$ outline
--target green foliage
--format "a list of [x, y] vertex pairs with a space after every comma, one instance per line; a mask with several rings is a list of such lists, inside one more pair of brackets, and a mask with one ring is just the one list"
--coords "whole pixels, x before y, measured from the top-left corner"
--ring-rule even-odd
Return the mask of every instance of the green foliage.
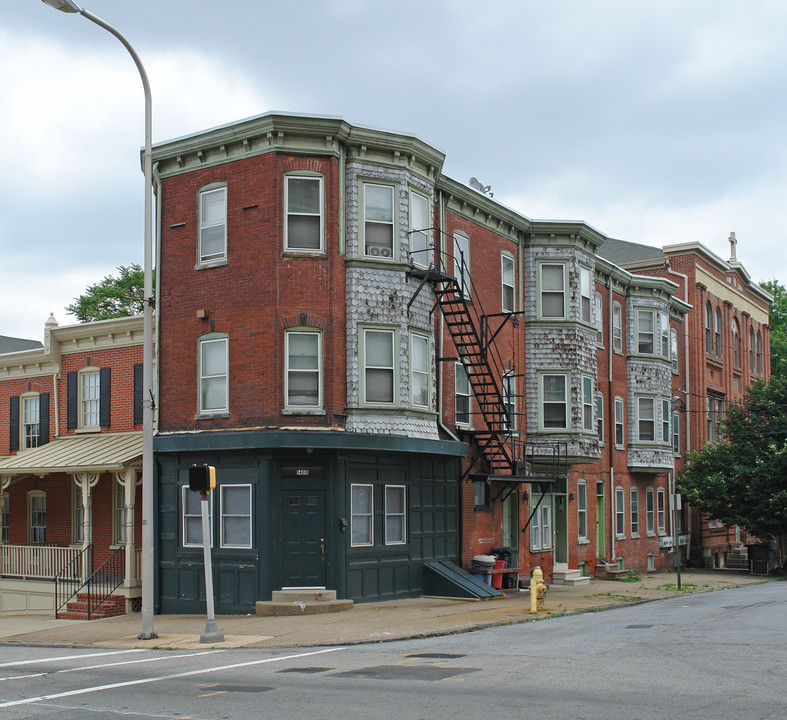
[[729, 405], [723, 425], [725, 441], [718, 444], [710, 444], [690, 454], [688, 467], [678, 479], [678, 487], [688, 502], [711, 517], [727, 524], [743, 526], [761, 539], [778, 538], [787, 534], [787, 377], [775, 376], [768, 385], [759, 381], [748, 389], [742, 405]]
[[84, 294], [75, 299], [73, 303], [65, 308], [67, 312], [75, 316], [81, 322], [87, 322], [141, 314], [143, 309], [144, 272], [141, 265], [133, 264], [129, 266], [119, 266], [117, 269], [119, 273], [118, 277], [108, 275], [102, 281], [87, 288]]
[[759, 284], [773, 296], [769, 312], [771, 352], [770, 352], [772, 376], [787, 377], [787, 288], [774, 279]]

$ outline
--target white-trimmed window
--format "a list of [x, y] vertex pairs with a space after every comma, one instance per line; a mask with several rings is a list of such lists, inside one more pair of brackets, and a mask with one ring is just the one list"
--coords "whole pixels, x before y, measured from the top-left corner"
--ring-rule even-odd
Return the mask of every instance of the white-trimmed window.
[[657, 525], [657, 531], [659, 535], [666, 535], [666, 496], [663, 488], [658, 488], [656, 492]]
[[600, 293], [594, 293], [594, 325], [596, 329], [597, 341], [600, 346], [603, 346], [604, 338], [603, 327], [604, 329], [603, 314], [603, 300]]
[[287, 408], [302, 409], [313, 409], [322, 407], [322, 383], [321, 379], [322, 363], [321, 333], [317, 331], [297, 330], [285, 331], [285, 396]]
[[589, 376], [582, 376], [582, 422], [583, 430], [593, 432], [593, 378]]
[[763, 345], [762, 340], [762, 334], [760, 330], [757, 331], [756, 348], [756, 372], [758, 375], [762, 375], [763, 362], [762, 364], [763, 353], [762, 349]]
[[208, 414], [228, 412], [228, 338], [224, 336], [218, 337], [210, 336], [200, 339], [198, 351], [199, 383], [199, 414]]
[[410, 333], [410, 381], [411, 405], [417, 407], [428, 408], [430, 404], [430, 354], [429, 350], [430, 344], [428, 337], [417, 333]]
[[616, 352], [622, 352], [623, 348], [622, 317], [622, 306], [617, 302], [613, 302], [612, 324], [613, 344], [613, 350]]
[[677, 330], [673, 328], [670, 331], [670, 354], [672, 365], [672, 371], [675, 375], [679, 373], [679, 361], [678, 338]]
[[615, 490], [615, 530], [617, 539], [625, 539], [625, 495], [623, 487], [617, 487]]
[[552, 513], [551, 502], [544, 498], [539, 506], [533, 513], [530, 525], [530, 546], [532, 551], [544, 551], [552, 549]]
[[[182, 485], [181, 490], [181, 509], [182, 543], [183, 547], [203, 547], [203, 542], [201, 494], [190, 490], [189, 485]], [[213, 544], [213, 498], [215, 493], [211, 492], [208, 499], [208, 523], [210, 531], [211, 547]]]
[[661, 403], [662, 409], [662, 442], [670, 445], [672, 441], [670, 424], [671, 414], [671, 405], [669, 400], [662, 399]]
[[565, 319], [565, 266], [561, 263], [543, 263], [539, 266], [540, 274], [541, 319]]
[[672, 446], [674, 455], [679, 456], [680, 454], [680, 417], [677, 412], [673, 412], [672, 417]]
[[462, 290], [464, 297], [467, 298], [471, 296], [470, 273], [470, 256], [469, 237], [455, 232], [453, 237], [454, 247], [454, 275]]
[[587, 482], [583, 480], [579, 480], [577, 486], [577, 504], [578, 526], [577, 535], [580, 542], [588, 540], [588, 524], [587, 513], [588, 507]]
[[126, 543], [126, 529], [125, 486], [116, 480], [113, 484], [113, 545], [120, 545]]
[[411, 263], [416, 266], [424, 268], [429, 267], [432, 261], [429, 251], [431, 244], [431, 225], [429, 209], [430, 202], [428, 198], [416, 192], [410, 192], [410, 239]]
[[502, 379], [503, 403], [506, 413], [505, 427], [510, 431], [515, 431], [517, 428], [516, 417], [517, 413], [516, 394], [516, 378], [513, 372], [505, 372]]
[[662, 357], [669, 359], [670, 357], [670, 331], [668, 317], [667, 313], [659, 313], [660, 331], [661, 342], [660, 343], [660, 352]]
[[544, 429], [567, 429], [568, 425], [567, 392], [567, 374], [543, 374], [541, 378], [542, 392], [542, 425]]
[[597, 435], [600, 443], [604, 443], [604, 397], [602, 393], [597, 393], [596, 400]]
[[704, 318], [705, 328], [705, 345], [706, 353], [711, 354], [713, 351], [713, 310], [710, 301], [708, 301], [705, 306]]
[[751, 325], [749, 328], [749, 357], [750, 373], [756, 373], [756, 345], [754, 328]]
[[712, 443], [720, 442], [723, 438], [721, 424], [724, 417], [724, 402], [723, 398], [717, 396], [709, 395], [706, 396], [707, 414], [707, 442]]
[[324, 250], [324, 224], [323, 181], [322, 177], [291, 175], [286, 175], [285, 180], [285, 249], [289, 251], [302, 252], [318, 252]]
[[637, 328], [638, 350], [640, 354], [654, 354], [654, 310], [637, 310]]
[[36, 395], [22, 396], [21, 401], [22, 408], [21, 439], [21, 449], [30, 449], [38, 447], [40, 440], [40, 395]]
[[43, 491], [35, 490], [29, 492], [27, 497], [28, 507], [27, 520], [28, 518], [28, 544], [41, 545], [46, 542], [46, 495]]
[[373, 546], [373, 505], [374, 487], [369, 484], [351, 484], [351, 547]]
[[363, 183], [364, 232], [364, 256], [376, 259], [391, 260], [395, 258], [395, 252], [394, 239], [395, 235], [394, 208], [394, 187], [390, 185], [384, 185], [369, 183]]
[[250, 484], [220, 484], [220, 506], [221, 510], [220, 523], [220, 546], [227, 548], [252, 548], [252, 489]]
[[655, 402], [654, 398], [638, 397], [637, 403], [638, 441], [655, 441]]
[[455, 366], [455, 421], [457, 425], [469, 426], [471, 423], [471, 389], [467, 371], [462, 363], [456, 361]]
[[100, 425], [100, 402], [101, 392], [100, 373], [98, 367], [79, 371], [79, 427], [84, 429], [93, 428], [98, 428]]
[[590, 325], [591, 319], [591, 272], [588, 268], [580, 267], [579, 273], [580, 275], [580, 313], [581, 321]]
[[737, 318], [733, 317], [731, 323], [731, 333], [733, 356], [733, 363], [735, 367], [741, 367], [741, 340], [739, 326]]
[[637, 488], [630, 488], [630, 531], [632, 537], [639, 537], [639, 493]]
[[2, 505], [0, 505], [0, 542], [5, 545], [9, 543], [10, 539], [10, 499], [8, 493], [2, 493]]
[[653, 488], [646, 488], [646, 531], [648, 535], [655, 535], [655, 507], [654, 492]]
[[393, 485], [386, 485], [384, 489], [385, 495], [385, 545], [405, 544], [407, 540], [406, 531], [406, 490], [405, 486]]
[[624, 431], [625, 423], [625, 408], [623, 398], [616, 397], [614, 402], [615, 410], [615, 443], [616, 447], [623, 447], [625, 439]]
[[501, 302], [502, 312], [514, 312], [515, 308], [515, 301], [514, 258], [505, 253], [501, 255], [501, 277], [502, 295]]
[[84, 521], [85, 515], [81, 492], [80, 488], [76, 484], [71, 484], [72, 498], [72, 510], [71, 517], [72, 531], [71, 535], [73, 544], [82, 544], [84, 540]]
[[722, 358], [722, 314], [720, 308], [717, 306], [715, 310], [714, 321], [715, 352], [715, 353], [718, 358]]
[[199, 234], [199, 263], [206, 263], [226, 258], [227, 224], [227, 187], [220, 187], [213, 189], [207, 189], [199, 192], [199, 215], [200, 219]]
[[394, 350], [396, 333], [392, 330], [364, 328], [363, 333], [363, 359], [364, 377], [363, 400], [364, 404], [387, 405], [392, 405], [396, 402]]

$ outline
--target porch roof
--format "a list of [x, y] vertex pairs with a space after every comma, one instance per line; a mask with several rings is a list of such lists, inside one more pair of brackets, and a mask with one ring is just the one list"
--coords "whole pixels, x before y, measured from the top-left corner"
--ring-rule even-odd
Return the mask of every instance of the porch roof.
[[122, 433], [102, 433], [86, 435], [74, 435], [57, 438], [42, 446], [22, 452], [10, 457], [0, 458], [0, 475], [15, 476], [32, 474], [40, 476], [58, 472], [74, 473], [79, 472], [108, 472], [122, 470], [142, 457], [143, 433], [139, 431]]

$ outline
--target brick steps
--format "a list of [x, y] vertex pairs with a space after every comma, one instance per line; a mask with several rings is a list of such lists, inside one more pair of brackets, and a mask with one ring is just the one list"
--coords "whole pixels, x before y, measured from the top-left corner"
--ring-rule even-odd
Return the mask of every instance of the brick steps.
[[126, 614], [126, 602], [125, 597], [116, 595], [109, 596], [105, 601], [88, 616], [89, 598], [88, 594], [84, 593], [77, 594], [76, 599], [69, 602], [64, 610], [59, 611], [57, 614], [58, 619], [84, 620], [93, 619], [100, 619], [118, 616]]

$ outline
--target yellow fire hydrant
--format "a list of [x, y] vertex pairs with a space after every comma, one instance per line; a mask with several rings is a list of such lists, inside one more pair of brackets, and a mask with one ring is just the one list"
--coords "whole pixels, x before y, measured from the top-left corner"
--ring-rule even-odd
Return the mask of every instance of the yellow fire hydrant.
[[544, 609], [544, 603], [547, 587], [543, 580], [543, 572], [540, 566], [536, 566], [533, 570], [530, 583], [530, 613], [533, 614]]

